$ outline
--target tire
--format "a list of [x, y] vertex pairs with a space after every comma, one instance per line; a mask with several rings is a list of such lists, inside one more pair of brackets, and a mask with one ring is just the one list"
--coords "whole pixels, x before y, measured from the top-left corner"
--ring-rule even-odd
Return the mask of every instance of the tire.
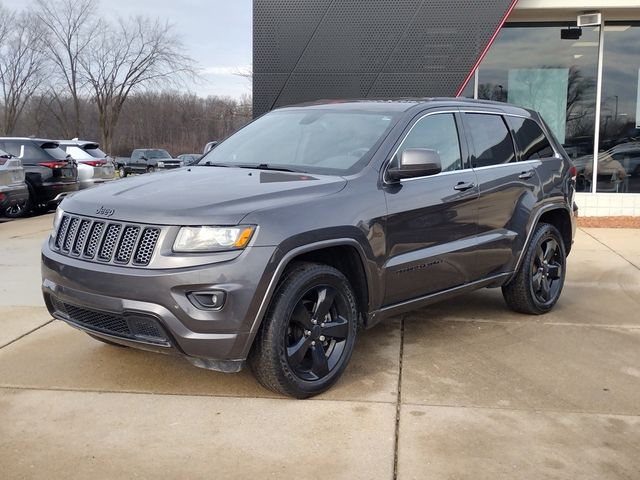
[[146, 170], [147, 173], [152, 173], [156, 171], [156, 168], [152, 166], [148, 166]]
[[13, 206], [9, 207], [3, 212], [5, 217], [10, 218], [22, 218], [27, 216], [31, 214], [34, 209], [34, 205], [33, 201], [34, 195], [32, 190], [29, 186], [28, 193], [28, 197], [25, 201]]
[[327, 265], [311, 263], [297, 263], [287, 270], [276, 290], [256, 338], [248, 360], [249, 365], [258, 381], [265, 387], [275, 392], [301, 399], [324, 392], [336, 382], [346, 367], [352, 354], [357, 332], [358, 312], [354, 292], [346, 277], [338, 270]]
[[537, 227], [526, 251], [520, 267], [515, 277], [507, 284], [502, 287], [503, 296], [508, 306], [516, 312], [535, 315], [547, 313], [553, 308], [560, 296], [564, 283], [566, 272], [566, 253], [562, 237], [557, 229], [552, 225], [541, 222]]
[[84, 332], [89, 336], [94, 339], [105, 344], [121, 348], [129, 348], [128, 346], [119, 344], [92, 334], [87, 332]]
[[125, 178], [127, 175], [127, 173], [125, 167], [122, 165], [121, 164], [118, 168], [119, 177], [121, 178]]

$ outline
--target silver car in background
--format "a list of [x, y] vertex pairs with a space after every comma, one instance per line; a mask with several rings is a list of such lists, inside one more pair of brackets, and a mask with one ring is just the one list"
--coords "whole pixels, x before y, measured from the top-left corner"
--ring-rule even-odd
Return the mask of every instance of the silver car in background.
[[0, 150], [0, 216], [7, 214], [14, 214], [25, 208], [29, 195], [28, 188], [25, 182], [25, 173], [20, 159], [15, 157], [4, 151]]
[[59, 140], [60, 147], [78, 163], [78, 179], [80, 183], [80, 189], [84, 189], [113, 180], [115, 177], [115, 167], [112, 161], [107, 154], [100, 149], [98, 143], [90, 141], [75, 139], [70, 140]]

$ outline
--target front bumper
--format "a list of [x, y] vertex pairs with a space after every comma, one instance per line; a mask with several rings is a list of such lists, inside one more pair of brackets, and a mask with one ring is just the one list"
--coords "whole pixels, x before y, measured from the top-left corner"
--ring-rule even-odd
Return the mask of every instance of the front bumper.
[[[247, 356], [255, 333], [252, 329], [271, 276], [271, 259], [276, 249], [268, 247], [249, 247], [235, 260], [221, 263], [180, 269], [147, 269], [98, 264], [64, 256], [50, 249], [48, 241], [43, 245], [42, 260], [42, 288], [45, 302], [51, 314], [77, 328], [121, 344], [152, 351], [181, 355], [195, 365], [211, 369], [230, 372], [239, 370]], [[204, 310], [195, 307], [187, 297], [188, 292], [214, 289], [227, 292], [225, 305], [219, 310]]]
[[29, 195], [27, 184], [22, 184], [0, 187], [0, 211], [3, 211], [8, 208], [24, 202], [28, 199]]

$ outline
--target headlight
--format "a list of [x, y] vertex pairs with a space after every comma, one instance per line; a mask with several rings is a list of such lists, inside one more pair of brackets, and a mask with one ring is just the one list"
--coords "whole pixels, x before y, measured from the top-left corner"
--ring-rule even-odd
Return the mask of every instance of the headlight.
[[164, 162], [162, 161], [158, 161], [157, 163], [157, 167], [159, 168], [163, 168], [164, 166]]
[[52, 235], [54, 235], [55, 236], [58, 229], [64, 213], [63, 209], [59, 207], [58, 206], [56, 210], [54, 215], [53, 224]]
[[179, 232], [172, 249], [176, 252], [201, 252], [242, 249], [248, 244], [255, 230], [255, 226], [220, 227], [205, 226], [200, 227], [182, 227]]

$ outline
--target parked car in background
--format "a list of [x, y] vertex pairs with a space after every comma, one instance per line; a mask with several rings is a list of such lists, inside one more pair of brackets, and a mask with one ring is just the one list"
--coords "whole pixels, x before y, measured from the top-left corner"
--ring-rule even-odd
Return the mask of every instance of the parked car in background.
[[168, 169], [177, 168], [183, 166], [182, 160], [173, 158], [165, 149], [134, 149], [130, 157], [116, 157], [116, 164], [120, 177], [125, 177], [131, 173], [149, 173], [161, 169]]
[[43, 295], [51, 315], [105, 342], [182, 355], [197, 366], [235, 373], [247, 361], [260, 382], [276, 392], [302, 398], [325, 391], [338, 379], [348, 364], [360, 328], [455, 295], [486, 287], [501, 288], [507, 305], [518, 312], [541, 315], [551, 310], [561, 295], [575, 230], [574, 195], [576, 169], [537, 113], [503, 103], [457, 99], [418, 101], [356, 101], [282, 108], [264, 115], [225, 140], [194, 167], [179, 169], [154, 178], [142, 177], [83, 192], [65, 200], [57, 212], [53, 230], [42, 251]]
[[219, 142], [215, 141], [211, 141], [206, 144], [204, 149], [203, 151], [203, 155], [207, 154], [210, 151], [216, 147]]
[[94, 142], [76, 139], [70, 140], [59, 140], [60, 147], [76, 161], [78, 165], [78, 179], [80, 183], [80, 190], [111, 181], [115, 178], [115, 167], [113, 162], [106, 153], [101, 150], [98, 143]]
[[[625, 193], [630, 190], [629, 182], [639, 183], [640, 171], [640, 142], [634, 141], [617, 145], [598, 154], [597, 191], [602, 192], [620, 192]], [[578, 191], [590, 191], [592, 187], [593, 167], [593, 154], [575, 158], [573, 162], [577, 169], [578, 177]], [[630, 191], [636, 191], [632, 187]]]
[[193, 153], [191, 154], [182, 154], [177, 156], [177, 158], [183, 161], [183, 165], [186, 166], [195, 165], [202, 158], [202, 154], [199, 154]]
[[0, 137], [0, 149], [20, 159], [25, 172], [25, 179], [29, 192], [28, 198], [22, 209], [11, 212], [5, 212], [5, 215], [16, 217], [24, 216], [35, 210], [48, 210], [56, 207], [64, 197], [71, 193], [78, 191], [79, 187], [77, 165], [74, 159], [60, 148], [57, 141], [46, 139], [10, 137]]
[[28, 188], [25, 181], [25, 174], [20, 159], [14, 157], [8, 153], [0, 150], [0, 216], [7, 214], [14, 218], [20, 210], [25, 208], [29, 195]]

